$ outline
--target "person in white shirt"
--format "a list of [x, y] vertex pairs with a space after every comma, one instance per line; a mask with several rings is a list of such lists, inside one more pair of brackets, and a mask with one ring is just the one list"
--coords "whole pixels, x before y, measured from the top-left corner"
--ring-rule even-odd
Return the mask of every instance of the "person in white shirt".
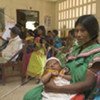
[[1, 63], [5, 62], [4, 63], [13, 57], [18, 51], [22, 49], [22, 41], [19, 36], [20, 32], [21, 32], [18, 27], [15, 26], [11, 28], [10, 29], [11, 32], [10, 33], [11, 37], [8, 44], [6, 48], [1, 51], [0, 56], [1, 56], [0, 59], [0, 63], [3, 62]]

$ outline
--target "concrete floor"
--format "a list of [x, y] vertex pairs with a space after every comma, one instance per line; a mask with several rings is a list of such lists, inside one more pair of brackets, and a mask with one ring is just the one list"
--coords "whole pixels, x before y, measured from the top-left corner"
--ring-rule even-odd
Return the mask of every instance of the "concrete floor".
[[20, 85], [21, 83], [20, 78], [17, 77], [13, 78], [15, 77], [12, 78], [7, 80], [6, 85], [2, 85], [0, 82], [0, 100], [23, 100], [23, 96], [24, 96], [26, 92], [33, 88], [35, 85], [35, 81], [33, 80], [30, 81], [26, 84], [22, 86]]

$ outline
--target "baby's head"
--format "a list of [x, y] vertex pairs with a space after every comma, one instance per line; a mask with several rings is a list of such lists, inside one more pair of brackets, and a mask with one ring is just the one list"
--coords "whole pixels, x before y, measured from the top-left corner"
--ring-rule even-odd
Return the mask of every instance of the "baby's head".
[[61, 63], [58, 58], [54, 57], [50, 57], [52, 58], [47, 59], [45, 67], [46, 67], [46, 69], [58, 70], [59, 72], [61, 69]]

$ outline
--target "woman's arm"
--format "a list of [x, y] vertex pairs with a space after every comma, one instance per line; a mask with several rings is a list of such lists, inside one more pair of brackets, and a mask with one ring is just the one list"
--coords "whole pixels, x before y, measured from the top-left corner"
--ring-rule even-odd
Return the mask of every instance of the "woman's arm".
[[62, 75], [62, 79], [63, 78], [69, 81], [72, 79], [71, 76], [72, 75]]
[[93, 86], [96, 81], [96, 77], [91, 71], [87, 71], [86, 80], [81, 82], [74, 83], [69, 85], [61, 86], [56, 86], [53, 81], [50, 82], [45, 85], [45, 89], [47, 92], [51, 92], [62, 93], [71, 93], [69, 94], [79, 93], [84, 91], [87, 90]]

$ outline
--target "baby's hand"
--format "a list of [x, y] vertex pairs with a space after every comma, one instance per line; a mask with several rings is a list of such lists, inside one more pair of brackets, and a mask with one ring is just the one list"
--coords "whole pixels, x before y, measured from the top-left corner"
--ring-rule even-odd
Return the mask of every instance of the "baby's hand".
[[53, 76], [58, 76], [59, 72], [58, 74], [58, 71], [55, 71], [55, 70], [51, 72]]
[[63, 77], [68, 71], [66, 68], [64, 68], [60, 71], [59, 76]]
[[65, 69], [62, 69], [59, 74], [59, 76], [63, 77], [65, 73]]
[[65, 74], [66, 70], [65, 68], [61, 70], [60, 73], [61, 74]]
[[58, 75], [58, 71], [56, 70], [48, 69], [48, 73], [51, 73], [51, 75], [56, 76]]

